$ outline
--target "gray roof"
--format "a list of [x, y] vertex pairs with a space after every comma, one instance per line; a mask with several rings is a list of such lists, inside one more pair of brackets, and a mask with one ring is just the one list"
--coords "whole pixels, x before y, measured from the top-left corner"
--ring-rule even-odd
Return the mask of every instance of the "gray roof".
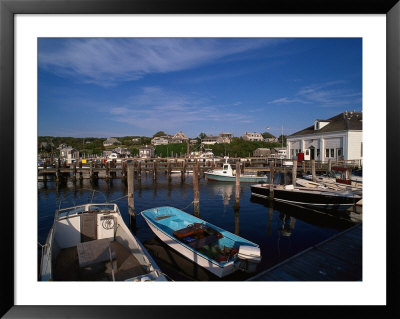
[[318, 130], [315, 130], [313, 125], [302, 130], [292, 134], [290, 137], [295, 136], [307, 135], [312, 134], [319, 134], [323, 133], [340, 131], [357, 130], [362, 130], [362, 112], [344, 112], [326, 120], [317, 120], [323, 122], [328, 122], [330, 123]]

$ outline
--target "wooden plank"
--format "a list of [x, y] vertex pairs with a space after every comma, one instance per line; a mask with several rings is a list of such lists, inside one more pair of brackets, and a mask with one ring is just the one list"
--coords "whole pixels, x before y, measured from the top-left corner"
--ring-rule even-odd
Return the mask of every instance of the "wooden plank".
[[355, 281], [362, 280], [362, 225], [359, 224], [333, 237], [308, 249], [303, 252], [289, 258], [285, 261], [249, 279], [251, 281], [278, 281], [282, 280], [289, 281]]

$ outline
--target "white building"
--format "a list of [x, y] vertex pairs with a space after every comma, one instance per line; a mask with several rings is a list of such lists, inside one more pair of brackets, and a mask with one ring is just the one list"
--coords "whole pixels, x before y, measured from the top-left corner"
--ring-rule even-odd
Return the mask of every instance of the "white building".
[[348, 112], [346, 111], [326, 120], [315, 120], [313, 125], [287, 137], [287, 154], [290, 159], [294, 159], [298, 153], [304, 153], [304, 159], [309, 160], [313, 159], [322, 161], [335, 160], [362, 160], [362, 112]]
[[264, 139], [261, 133], [255, 133], [245, 132], [242, 137], [244, 140], [251, 141], [264, 141]]
[[147, 159], [154, 158], [155, 154], [155, 150], [153, 146], [150, 146], [146, 145], [139, 148], [139, 157], [145, 159]]
[[151, 144], [156, 146], [159, 145], [165, 145], [169, 144], [171, 140], [171, 136], [167, 136], [169, 135], [165, 136], [156, 137], [151, 140]]

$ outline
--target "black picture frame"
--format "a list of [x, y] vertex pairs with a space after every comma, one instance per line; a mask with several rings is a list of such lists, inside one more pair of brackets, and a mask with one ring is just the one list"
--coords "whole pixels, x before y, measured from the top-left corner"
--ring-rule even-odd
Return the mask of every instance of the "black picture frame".
[[[141, 318], [189, 316], [193, 318], [225, 317], [229, 315], [236, 317], [254, 316], [285, 317], [314, 317], [318, 316], [344, 318], [367, 315], [372, 317], [389, 318], [400, 317], [398, 298], [399, 270], [399, 262], [396, 258], [399, 240], [399, 232], [395, 230], [399, 220], [396, 208], [396, 185], [399, 175], [397, 167], [400, 111], [400, 78], [399, 74], [400, 40], [400, 3], [396, 0], [296, 0], [252, 1], [235, 2], [229, 1], [189, 0], [185, 1], [171, 0], [54, 0], [50, 1], [36, 0], [0, 0], [0, 19], [1, 23], [0, 36], [0, 107], [1, 153], [7, 152], [7, 156], [0, 156], [2, 172], [1, 176], [6, 186], [1, 193], [2, 202], [1, 217], [4, 222], [1, 232], [1, 305], [0, 314], [6, 318], [123, 318], [128, 317]], [[386, 200], [387, 232], [387, 306], [382, 306], [248, 306], [235, 307], [229, 306], [61, 306], [15, 306], [14, 271], [14, 177], [17, 168], [14, 163], [14, 67], [14, 14], [38, 14], [119, 14], [123, 13], [148, 14], [281, 14], [328, 14], [386, 14], [387, 24], [387, 77], [386, 160], [387, 196]], [[379, 146], [377, 146], [377, 166], [379, 162]]]

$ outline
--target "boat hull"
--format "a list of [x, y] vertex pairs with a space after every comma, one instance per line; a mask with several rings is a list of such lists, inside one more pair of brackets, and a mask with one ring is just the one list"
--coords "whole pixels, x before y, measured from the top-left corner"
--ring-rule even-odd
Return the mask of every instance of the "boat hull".
[[[208, 180], [215, 181], [234, 182], [236, 181], [236, 176], [225, 176], [211, 173], [205, 172], [205, 176]], [[240, 182], [250, 182], [255, 183], [268, 182], [268, 178], [266, 175], [265, 177], [249, 176], [241, 175], [240, 178]]]
[[[281, 202], [319, 209], [340, 211], [347, 210], [352, 207], [360, 200], [360, 196], [355, 195], [353, 196], [340, 196], [336, 195], [332, 192], [312, 191], [306, 191], [287, 189], [280, 189], [274, 188], [274, 193], [273, 200]], [[261, 198], [268, 199], [270, 194], [269, 186], [251, 185], [251, 191], [252, 195]]]
[[[239, 248], [243, 246], [251, 246], [256, 249], [259, 249], [258, 245], [202, 220], [194, 216], [172, 207], [160, 207], [141, 212], [141, 214], [150, 228], [156, 236], [170, 247], [175, 250], [188, 259], [209, 271], [220, 278], [231, 274], [243, 266], [242, 259], [239, 259], [238, 255], [232, 256], [226, 261], [220, 262], [205, 254], [201, 250], [201, 246], [207, 247], [208, 243], [197, 246], [192, 243], [184, 243], [179, 234], [181, 232], [192, 231], [192, 229], [187, 227], [195, 224], [204, 225], [205, 228], [210, 228], [220, 234], [211, 243], [222, 248]], [[260, 257], [254, 259], [255, 262], [247, 262], [248, 271], [254, 264], [259, 262]]]
[[193, 262], [206, 269], [215, 275], [221, 278], [228, 275], [232, 273], [236, 270], [233, 262], [226, 266], [222, 267], [214, 263], [198, 254], [194, 251], [182, 245], [181, 243], [171, 236], [168, 235], [159, 229], [146, 219], [146, 221], [150, 228], [156, 236], [170, 247], [178, 252]]

